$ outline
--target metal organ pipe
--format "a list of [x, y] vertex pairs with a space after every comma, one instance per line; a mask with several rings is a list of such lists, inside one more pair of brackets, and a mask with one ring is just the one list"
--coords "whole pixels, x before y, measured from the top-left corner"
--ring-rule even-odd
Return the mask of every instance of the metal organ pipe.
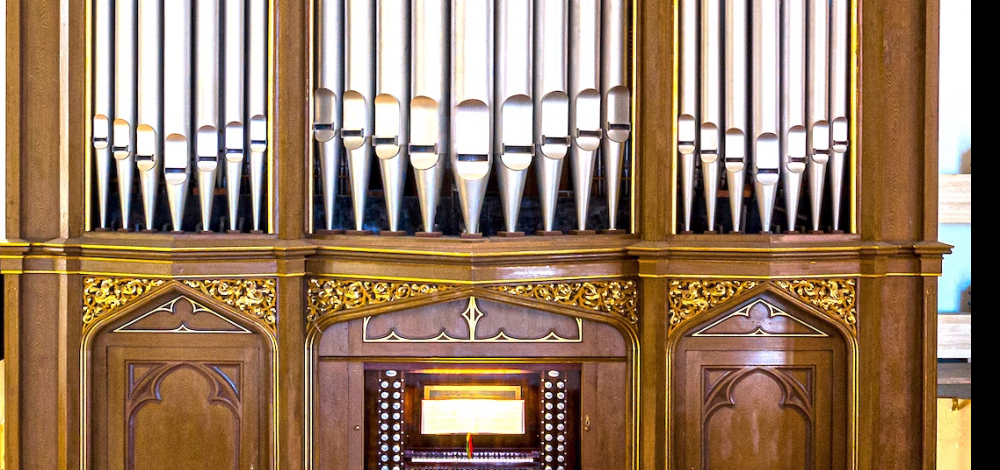
[[135, 148], [135, 126], [137, 122], [137, 5], [136, 0], [117, 0], [115, 4], [115, 103], [116, 108], [113, 126], [113, 137], [112, 152], [117, 164], [120, 202], [123, 228], [128, 229], [130, 225], [130, 216]]
[[784, 181], [785, 206], [787, 214], [788, 231], [795, 231], [800, 196], [802, 177], [806, 169], [807, 161], [807, 145], [805, 121], [806, 99], [806, 7], [805, 0], [785, 0], [783, 4], [782, 67], [782, 95], [786, 100], [782, 108], [782, 177]]
[[370, 139], [373, 134], [374, 121], [375, 35], [375, 6], [373, 0], [346, 0], [345, 31], [345, 88], [343, 110], [344, 114], [342, 136], [347, 153], [354, 208], [355, 230], [362, 231], [368, 190], [372, 148]]
[[748, 84], [746, 72], [748, 68], [747, 54], [748, 36], [747, 24], [748, 16], [748, 0], [727, 0], [726, 4], [725, 23], [725, 84], [725, 126], [725, 144], [723, 148], [726, 171], [733, 232], [742, 232], [742, 223], [743, 191], [745, 180], [748, 128], [747, 124], [748, 97], [747, 88]]
[[569, 100], [567, 92], [567, 31], [568, 9], [567, 0], [537, 0], [534, 21], [535, 27], [534, 98], [536, 158], [536, 170], [542, 214], [542, 224], [544, 232], [553, 232], [557, 200], [563, 164], [569, 145]]
[[832, 17], [830, 34], [831, 40], [830, 98], [831, 128], [831, 153], [829, 167], [833, 222], [832, 228], [835, 232], [840, 230], [841, 197], [843, 184], [843, 173], [849, 145], [848, 97], [849, 87], [848, 77], [850, 73], [849, 62], [850, 49], [848, 0], [832, 0], [830, 4]]
[[622, 171], [625, 159], [626, 145], [631, 134], [631, 92], [628, 85], [628, 69], [627, 34], [629, 22], [628, 12], [625, 0], [602, 0], [601, 58], [602, 64], [601, 75], [603, 140], [601, 153], [604, 165], [608, 201], [609, 223], [609, 231], [617, 231], [617, 217]]
[[343, 46], [344, 36], [343, 20], [344, 8], [344, 0], [318, 0], [317, 5], [317, 61], [316, 74], [317, 88], [314, 93], [314, 109], [313, 132], [321, 165], [325, 228], [329, 230], [334, 229], [334, 210], [337, 193], [338, 173], [341, 159], [342, 147], [340, 121], [343, 111], [343, 101], [344, 72], [343, 66], [344, 50]]
[[196, 0], [195, 29], [195, 96], [196, 162], [200, 200], [202, 227], [203, 231], [211, 231], [210, 227], [216, 179], [216, 172], [218, 168], [220, 116], [219, 102], [220, 94], [220, 6], [218, 0]]
[[407, 169], [409, 165], [408, 150], [409, 134], [410, 70], [409, 62], [410, 58], [410, 4], [409, 0], [378, 0], [377, 30], [378, 34], [377, 55], [378, 59], [377, 80], [377, 95], [374, 102], [375, 106], [374, 149], [379, 161], [388, 213], [389, 231], [399, 232], [399, 220]]
[[600, 0], [570, 0], [569, 47], [570, 51], [569, 92], [569, 117], [571, 144], [569, 151], [577, 213], [577, 230], [586, 231], [594, 167], [602, 136], [601, 127], [601, 95], [600, 91], [601, 66], [599, 61], [601, 49], [601, 9]]
[[223, 33], [224, 43], [224, 90], [223, 115], [224, 131], [223, 144], [226, 163], [226, 183], [228, 208], [229, 230], [234, 231], [238, 229], [239, 218], [238, 213], [242, 174], [245, 157], [245, 94], [244, 83], [246, 75], [244, 67], [245, 61], [245, 7], [244, 0], [225, 0]]
[[683, 209], [684, 214], [683, 225], [685, 232], [690, 232], [692, 219], [695, 152], [698, 146], [697, 137], [699, 76], [698, 45], [698, 0], [680, 0], [680, 56], [679, 113], [677, 125], [681, 178]]
[[496, 3], [496, 95], [494, 113], [494, 151], [500, 160], [497, 166], [499, 186], [507, 234], [517, 233], [517, 222], [528, 169], [533, 159], [534, 130], [532, 124], [534, 117], [532, 66], [533, 48], [532, 35], [533, 2], [529, 0], [501, 0]]
[[828, 116], [829, 106], [829, 0], [810, 0], [808, 12], [808, 47], [807, 51], [808, 63], [807, 135], [809, 158], [808, 165], [812, 219], [812, 231], [820, 230], [820, 217], [826, 169], [829, 158], [829, 150], [830, 140]]
[[465, 233], [474, 236], [479, 234], [479, 220], [492, 163], [493, 49], [493, 3], [481, 0], [452, 0], [453, 13], [452, 58], [453, 75], [452, 102], [452, 143], [451, 154], [452, 166], [465, 222]]
[[110, 165], [112, 157], [112, 128], [114, 117], [114, 101], [113, 84], [115, 65], [113, 45], [114, 37], [114, 3], [110, 0], [94, 0], [94, 57], [93, 61], [94, 71], [94, 111], [92, 133], [95, 159], [98, 194], [99, 218], [99, 227], [103, 229], [107, 228], [107, 209], [110, 181]]
[[248, 57], [247, 64], [247, 101], [249, 120], [249, 146], [250, 152], [249, 171], [250, 175], [253, 228], [254, 232], [261, 230], [261, 205], [264, 189], [265, 160], [268, 143], [267, 105], [268, 63], [268, 0], [248, 0], [248, 23], [247, 38], [248, 44], [247, 53]]
[[413, 0], [412, 49], [412, 100], [410, 105], [411, 123], [409, 152], [411, 165], [413, 166], [422, 218], [424, 233], [434, 233], [437, 207], [439, 201], [445, 168], [443, 157], [449, 155], [450, 108], [447, 101], [449, 96], [450, 38], [445, 32], [450, 30], [449, 13], [450, 0]]
[[162, 133], [163, 129], [162, 102], [162, 33], [161, 24], [162, 0], [140, 0], [138, 7], [138, 124], [136, 128], [136, 165], [139, 171], [146, 230], [154, 229], [154, 216], [163, 155]]
[[780, 130], [780, 69], [779, 64], [780, 6], [778, 0], [758, 0], [753, 2], [752, 27], [753, 31], [752, 50], [753, 63], [752, 70], [753, 96], [753, 152], [755, 185], [763, 232], [770, 232], [779, 175], [780, 157], [781, 149], [779, 136]]
[[700, 147], [699, 151], [702, 169], [703, 186], [709, 231], [714, 231], [717, 195], [720, 176], [719, 167], [719, 160], [721, 141], [720, 130], [723, 126], [722, 121], [722, 56], [722, 15], [721, 0], [701, 0], [701, 106]]
[[191, 98], [191, 35], [192, 31], [191, 16], [191, 0], [175, 0], [164, 11], [164, 30], [171, 32], [172, 39], [163, 43], [164, 62], [163, 95], [171, 98], [163, 102], [164, 126], [164, 176], [171, 215], [173, 231], [183, 231], [182, 223], [190, 176], [191, 142], [192, 133]]

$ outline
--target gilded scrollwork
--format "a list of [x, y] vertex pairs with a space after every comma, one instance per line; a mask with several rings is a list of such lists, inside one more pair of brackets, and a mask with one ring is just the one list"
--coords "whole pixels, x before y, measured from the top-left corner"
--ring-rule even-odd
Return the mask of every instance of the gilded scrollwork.
[[184, 284], [216, 299], [267, 325], [272, 329], [275, 324], [277, 312], [276, 305], [276, 283], [274, 279], [264, 278], [266, 279], [217, 279], [195, 280], [182, 280]]
[[813, 305], [847, 326], [851, 331], [855, 331], [857, 318], [856, 295], [856, 281], [852, 279], [827, 279], [823, 280], [781, 280], [774, 283], [780, 287], [794, 294], [803, 300]]
[[687, 320], [696, 316], [727, 300], [740, 295], [752, 289], [758, 285], [758, 281], [738, 280], [674, 280], [670, 282], [669, 292], [670, 324], [668, 330], [672, 331]]
[[94, 324], [97, 320], [114, 312], [147, 293], [165, 284], [167, 280], [159, 279], [123, 278], [99, 277], [85, 277], [83, 281], [84, 285], [83, 294], [83, 323], [85, 329]]
[[[676, 280], [671, 282], [669, 294], [670, 316], [670, 332], [688, 320], [727, 300], [741, 295], [763, 283], [749, 280]], [[856, 333], [856, 281], [852, 279], [806, 279], [804, 280], [775, 280], [766, 282], [794, 295], [805, 302], [815, 307], [846, 326], [852, 332]]]
[[308, 312], [307, 321], [313, 322], [324, 315], [403, 299], [441, 292], [453, 288], [453, 286], [445, 285], [424, 284], [408, 282], [343, 280], [317, 278], [309, 280], [308, 293]]
[[491, 286], [490, 289], [507, 294], [524, 297], [602, 312], [619, 316], [625, 319], [632, 324], [636, 324], [639, 320], [637, 311], [638, 307], [638, 293], [635, 282], [631, 280], [614, 280], [610, 281], [600, 281], [557, 283], [542, 283], [536, 284]]
[[264, 324], [269, 330], [274, 331], [277, 311], [276, 306], [276, 283], [274, 279], [215, 279], [173, 281], [162, 279], [119, 278], [113, 277], [84, 277], [83, 314], [84, 331], [90, 328], [99, 320], [153, 291], [170, 283], [178, 283], [183, 284], [234, 308], [251, 319]]

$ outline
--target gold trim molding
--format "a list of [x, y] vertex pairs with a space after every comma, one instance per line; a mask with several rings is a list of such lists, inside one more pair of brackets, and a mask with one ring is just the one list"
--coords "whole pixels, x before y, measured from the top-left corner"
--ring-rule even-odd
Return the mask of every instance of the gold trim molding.
[[308, 284], [308, 311], [307, 322], [312, 323], [324, 315], [409, 298], [432, 294], [452, 289], [455, 286], [404, 282], [341, 280], [334, 279], [312, 278]]
[[833, 319], [846, 326], [856, 336], [857, 309], [856, 304], [856, 279], [803, 279], [799, 280], [780, 280], [763, 282], [750, 280], [671, 280], [668, 294], [670, 313], [669, 333], [687, 321], [730, 299], [741, 296], [760, 285], [769, 284], [788, 292], [805, 302], [815, 307]]
[[101, 319], [117, 311], [141, 297], [173, 282], [181, 284], [196, 290], [241, 312], [250, 319], [263, 324], [271, 331], [275, 331], [276, 313], [276, 281], [272, 279], [223, 279], [181, 280], [173, 281], [161, 279], [104, 277], [84, 277], [83, 302], [83, 328], [85, 332], [91, 328]]
[[575, 282], [571, 283], [549, 283], [518, 285], [504, 285], [488, 287], [490, 289], [502, 293], [522, 297], [527, 297], [549, 302], [617, 315], [624, 318], [631, 324], [637, 324], [639, 320], [637, 312], [638, 306], [638, 293], [635, 281], [629, 280], [614, 280], [610, 281]]

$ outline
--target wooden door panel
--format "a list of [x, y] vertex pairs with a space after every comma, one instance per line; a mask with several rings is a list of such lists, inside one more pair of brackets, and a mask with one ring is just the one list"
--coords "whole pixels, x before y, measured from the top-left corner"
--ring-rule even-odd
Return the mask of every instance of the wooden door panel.
[[848, 376], [846, 346], [842, 336], [831, 326], [802, 313], [799, 308], [779, 297], [765, 296], [766, 300], [752, 300], [736, 306], [729, 313], [715, 316], [692, 328], [680, 341], [676, 350], [672, 388], [675, 392], [674, 419], [674, 454], [677, 458], [677, 470], [847, 470]]
[[153, 348], [112, 346], [107, 348], [107, 440], [105, 444], [108, 457], [107, 468], [127, 470], [190, 469], [221, 470], [259, 469], [261, 424], [259, 383], [263, 377], [260, 372], [259, 351], [251, 348]]

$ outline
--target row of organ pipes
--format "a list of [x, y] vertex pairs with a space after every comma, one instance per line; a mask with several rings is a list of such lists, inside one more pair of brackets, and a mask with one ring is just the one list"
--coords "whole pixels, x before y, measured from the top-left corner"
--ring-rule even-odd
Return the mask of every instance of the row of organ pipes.
[[680, 0], [680, 54], [678, 144], [683, 211], [683, 231], [691, 232], [696, 164], [700, 164], [709, 231], [715, 230], [716, 198], [723, 170], [728, 182], [733, 232], [740, 232], [745, 175], [749, 169], [755, 191], [763, 233], [771, 232], [779, 184], [783, 185], [789, 231], [794, 231], [803, 179], [808, 180], [811, 231], [819, 232], [825, 181], [829, 180], [834, 231], [840, 231], [841, 198], [849, 141], [850, 31], [849, 0]]
[[362, 232], [373, 152], [383, 181], [390, 232], [400, 232], [400, 207], [409, 167], [413, 167], [424, 233], [432, 233], [444, 174], [451, 167], [465, 224], [463, 236], [478, 236], [481, 211], [491, 173], [496, 169], [507, 233], [514, 234], [528, 170], [534, 165], [541, 201], [543, 231], [553, 232], [560, 177], [568, 155], [572, 168], [579, 230], [585, 231], [595, 159], [600, 155], [607, 170], [608, 228], [615, 231], [620, 179], [631, 128], [627, 41], [629, 18], [626, 0], [316, 0], [316, 45], [313, 131], [321, 169], [326, 229], [333, 229], [340, 160], [347, 159], [356, 230]]
[[186, 200], [194, 179], [200, 196], [201, 228], [210, 230], [215, 187], [224, 179], [228, 209], [229, 230], [238, 230], [241, 181], [245, 165], [249, 167], [253, 231], [262, 229], [261, 203], [265, 190], [267, 133], [268, 0], [93, 0], [93, 139], [100, 229], [107, 229], [113, 165], [117, 175], [123, 229], [129, 229], [134, 176], [138, 170], [145, 228], [153, 231], [161, 174], [164, 180], [173, 230], [181, 232]]

